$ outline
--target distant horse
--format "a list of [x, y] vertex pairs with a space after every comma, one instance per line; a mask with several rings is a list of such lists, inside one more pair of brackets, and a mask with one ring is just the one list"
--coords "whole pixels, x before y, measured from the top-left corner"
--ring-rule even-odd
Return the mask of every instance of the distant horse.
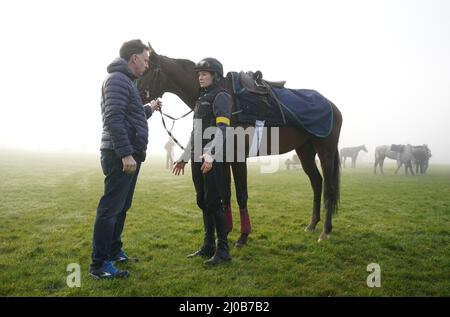
[[351, 167], [354, 168], [356, 167], [356, 163], [357, 157], [360, 151], [362, 150], [367, 153], [368, 152], [364, 144], [359, 146], [342, 148], [340, 151], [341, 163], [345, 169], [345, 166], [346, 158], [349, 157], [352, 159]]
[[386, 157], [397, 161], [397, 168], [395, 172], [397, 174], [398, 171], [403, 164], [405, 165], [405, 174], [408, 175], [408, 169], [413, 176], [414, 174], [412, 167], [412, 158], [413, 160], [412, 151], [412, 147], [410, 144], [406, 145], [396, 145], [385, 145], [377, 146], [375, 150], [375, 155], [374, 172], [376, 175], [377, 167], [378, 165], [382, 174], [383, 174], [383, 167], [384, 161]]
[[[314, 194], [312, 216], [310, 224], [304, 230], [310, 232], [315, 230], [317, 224], [320, 220], [320, 212], [322, 189], [322, 185], [324, 181], [324, 204], [326, 211], [326, 217], [323, 230], [319, 237], [318, 242], [328, 238], [332, 230], [332, 213], [337, 213], [339, 198], [340, 186], [339, 182], [340, 176], [340, 163], [338, 151], [338, 144], [342, 122], [342, 115], [336, 106], [330, 102], [333, 113], [333, 127], [331, 133], [326, 138], [319, 138], [298, 127], [284, 126], [279, 128], [279, 153], [272, 153], [277, 154], [286, 153], [294, 149], [299, 157], [305, 172], [309, 177]], [[199, 96], [200, 90], [197, 74], [194, 70], [194, 62], [184, 59], [175, 59], [157, 54], [150, 45], [151, 50], [150, 57], [150, 67], [137, 83], [143, 101], [148, 102], [168, 92], [176, 94], [189, 108], [194, 109], [196, 100]], [[234, 162], [230, 163], [234, 178], [237, 200], [240, 210], [247, 210], [247, 167], [246, 162]], [[268, 155], [272, 154], [271, 145], [271, 134], [269, 129], [267, 139], [263, 136], [263, 142], [267, 145]], [[238, 124], [236, 116], [232, 116], [230, 126], [248, 128], [249, 124]], [[321, 163], [323, 179], [318, 169], [314, 158], [317, 153]], [[230, 208], [231, 190], [224, 199], [225, 208]], [[246, 137], [245, 144], [245, 157], [248, 157], [250, 140]], [[223, 81], [224, 88], [231, 93], [232, 89], [231, 82]], [[238, 242], [243, 239], [244, 244], [247, 240], [246, 235], [243, 235], [241, 218], [241, 235]], [[225, 175], [228, 188], [231, 182], [231, 175]], [[235, 110], [235, 105], [233, 105], [233, 113]]]
[[285, 161], [286, 169], [289, 170], [290, 170], [292, 164], [293, 167], [297, 166], [295, 165], [300, 165], [301, 163], [299, 159], [298, 155], [294, 154], [290, 160], [289, 158]]
[[416, 174], [425, 174], [428, 167], [429, 160], [431, 157], [431, 152], [427, 145], [425, 144], [423, 145], [413, 146], [412, 151], [413, 158], [412, 162], [415, 166]]

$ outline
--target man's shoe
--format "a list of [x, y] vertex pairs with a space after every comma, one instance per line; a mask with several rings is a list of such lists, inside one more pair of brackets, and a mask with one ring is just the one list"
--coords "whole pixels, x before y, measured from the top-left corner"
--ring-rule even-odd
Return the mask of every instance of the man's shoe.
[[192, 258], [198, 256], [204, 257], [208, 258], [213, 256], [215, 253], [215, 248], [211, 248], [203, 247], [202, 248], [195, 252], [191, 254], [187, 255], [187, 258]]
[[129, 272], [124, 270], [118, 270], [118, 269], [114, 267], [113, 263], [110, 261], [104, 261], [102, 266], [98, 269], [94, 270], [91, 270], [89, 274], [93, 277], [97, 279], [106, 279], [121, 278], [125, 278], [129, 276]]
[[229, 254], [221, 255], [220, 255], [216, 253], [216, 254], [209, 259], [205, 261], [204, 262], [205, 265], [209, 265], [212, 266], [217, 265], [222, 263], [231, 261], [231, 257]]
[[118, 253], [110, 259], [110, 261], [118, 263], [123, 263], [128, 261], [129, 259], [129, 258], [126, 253], [122, 250], [120, 250], [119, 253]]

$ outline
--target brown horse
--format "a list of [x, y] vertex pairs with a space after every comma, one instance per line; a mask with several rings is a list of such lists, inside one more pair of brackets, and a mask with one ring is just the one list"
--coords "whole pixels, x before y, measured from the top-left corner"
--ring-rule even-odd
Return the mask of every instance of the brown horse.
[[[273, 154], [281, 154], [286, 153], [294, 149], [299, 157], [305, 172], [309, 177], [314, 194], [312, 216], [310, 224], [304, 229], [308, 232], [314, 232], [320, 218], [322, 187], [324, 182], [324, 206], [326, 210], [326, 217], [323, 230], [319, 237], [318, 242], [328, 238], [332, 230], [332, 214], [337, 212], [339, 202], [340, 186], [340, 162], [338, 150], [338, 144], [342, 122], [342, 116], [338, 108], [330, 102], [333, 110], [333, 127], [331, 133], [326, 138], [320, 138], [313, 135], [301, 128], [285, 126], [279, 128], [279, 153]], [[193, 109], [200, 92], [199, 85], [193, 62], [185, 59], [175, 59], [157, 54], [150, 45], [150, 67], [137, 83], [142, 99], [145, 103], [162, 96], [166, 91], [178, 96], [189, 108]], [[247, 209], [247, 169], [246, 162], [235, 162], [230, 163], [234, 178], [237, 200], [241, 212]], [[315, 160], [316, 153], [319, 157], [322, 169], [323, 179], [318, 169]], [[234, 115], [231, 121], [231, 125], [246, 128], [249, 125], [238, 124]], [[270, 128], [267, 134], [268, 154], [271, 154]], [[246, 243], [246, 235], [243, 235], [241, 217], [241, 236], [238, 242]], [[228, 167], [227, 188], [231, 187], [231, 175]], [[228, 189], [228, 196], [224, 200], [224, 204], [229, 206], [231, 193]], [[246, 139], [245, 151], [248, 158], [249, 145]], [[225, 88], [231, 93], [230, 84], [225, 82]]]

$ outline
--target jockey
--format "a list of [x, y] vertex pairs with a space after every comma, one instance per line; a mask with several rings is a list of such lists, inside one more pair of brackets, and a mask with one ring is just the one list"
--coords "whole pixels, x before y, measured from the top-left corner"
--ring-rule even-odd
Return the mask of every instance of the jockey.
[[[194, 111], [194, 125], [190, 140], [183, 155], [175, 164], [172, 172], [178, 176], [182, 170], [184, 174], [184, 166], [191, 158], [191, 170], [197, 198], [197, 204], [202, 211], [205, 232], [203, 245], [199, 250], [189, 255], [188, 258], [198, 256], [209, 257], [211, 258], [203, 263], [207, 265], [214, 265], [230, 260], [227, 236], [227, 225], [223, 203], [225, 196], [224, 168], [226, 129], [230, 124], [232, 105], [232, 97], [222, 88], [223, 74], [223, 66], [216, 58], [205, 58], [196, 64], [194, 68], [198, 75], [200, 86], [200, 95], [196, 103]], [[217, 247], [215, 241], [215, 230], [217, 234]], [[213, 138], [203, 137], [215, 134]]]

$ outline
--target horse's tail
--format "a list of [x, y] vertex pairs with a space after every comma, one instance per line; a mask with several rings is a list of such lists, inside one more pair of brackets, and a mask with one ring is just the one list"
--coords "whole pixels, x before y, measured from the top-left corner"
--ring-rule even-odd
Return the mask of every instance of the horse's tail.
[[337, 149], [335, 155], [334, 159], [332, 179], [331, 179], [334, 190], [334, 193], [330, 193], [328, 201], [329, 205], [331, 208], [332, 214], [336, 214], [338, 210], [340, 199], [340, 174], [341, 164], [340, 159], [339, 152]]

